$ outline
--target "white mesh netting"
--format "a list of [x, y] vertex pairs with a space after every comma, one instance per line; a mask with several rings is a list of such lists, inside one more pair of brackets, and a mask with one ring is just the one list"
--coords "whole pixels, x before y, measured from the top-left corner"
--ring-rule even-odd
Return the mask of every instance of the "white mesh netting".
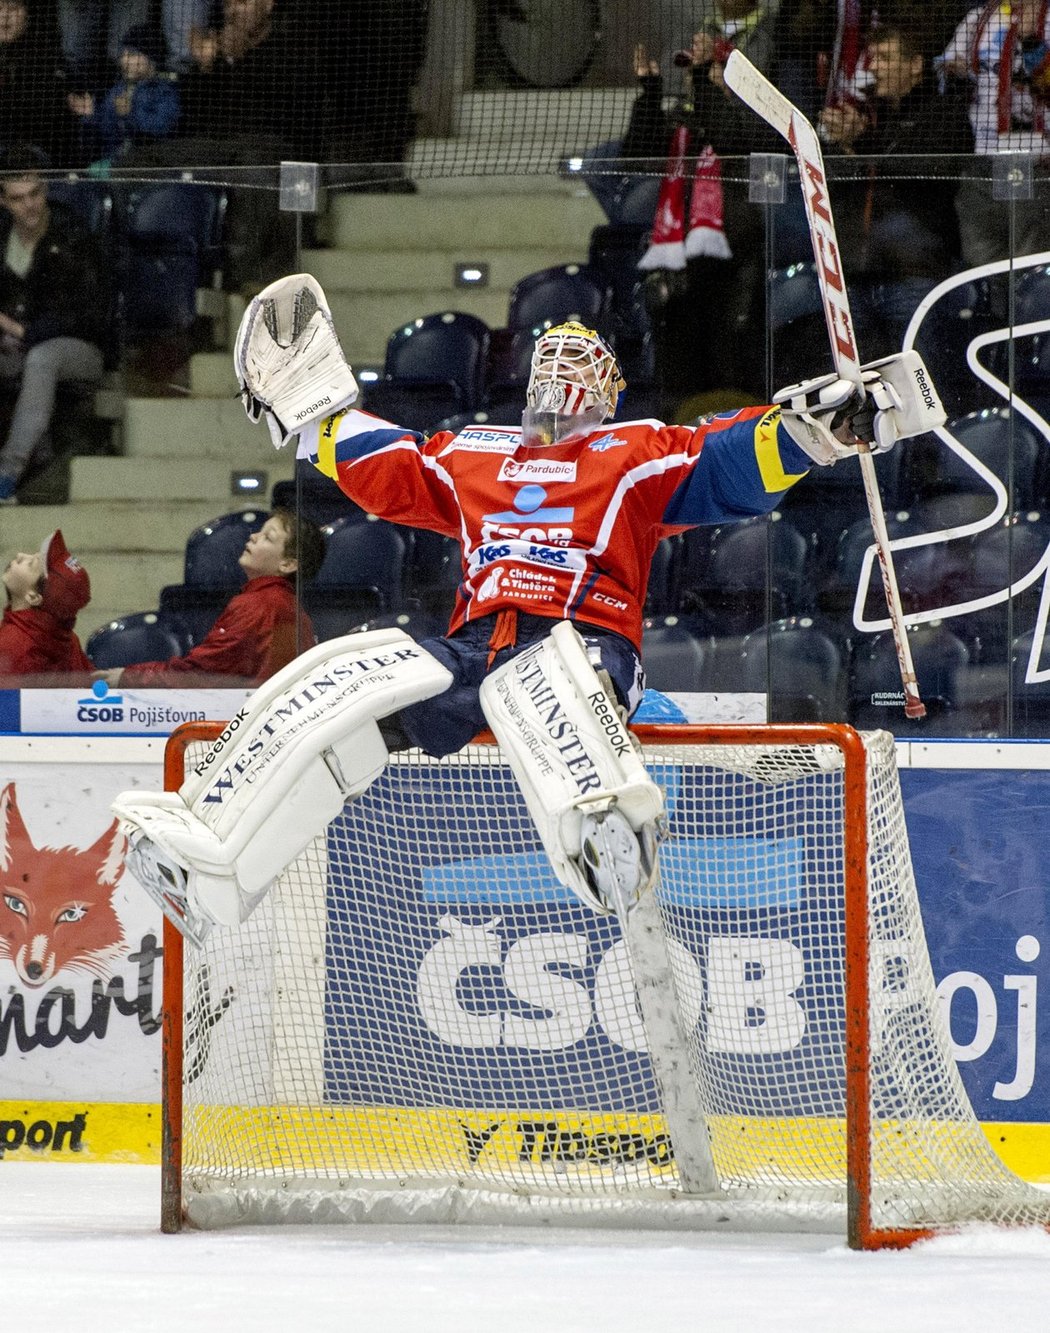
[[[487, 1216], [510, 1220], [598, 1215], [629, 1226], [644, 1221], [826, 1227], [844, 1213], [846, 1190], [846, 1028], [842, 753], [832, 746], [665, 746], [649, 741], [646, 762], [666, 793], [671, 836], [662, 849], [659, 901], [720, 1189], [715, 1204], [683, 1200], [634, 992], [628, 949], [615, 920], [590, 913], [554, 879], [515, 783], [495, 747], [477, 746], [439, 763], [412, 752], [394, 757], [386, 773], [284, 876], [249, 922], [237, 931], [215, 931], [200, 954], [188, 949], [185, 973], [184, 1185], [189, 1216], [201, 1224], [241, 1218], [455, 1218], [483, 1203]], [[908, 849], [891, 736], [867, 735], [869, 850], [871, 1209], [875, 1227], [939, 1226], [965, 1221], [1044, 1222], [1050, 1215], [1050, 1199], [1005, 1170], [972, 1114], [940, 1022]]]

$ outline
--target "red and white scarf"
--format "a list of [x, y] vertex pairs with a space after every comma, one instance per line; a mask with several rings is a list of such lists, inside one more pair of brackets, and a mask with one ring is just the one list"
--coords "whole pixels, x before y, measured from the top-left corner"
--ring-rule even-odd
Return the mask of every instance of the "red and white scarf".
[[711, 146], [706, 146], [697, 158], [686, 224], [686, 201], [685, 160], [689, 144], [689, 130], [679, 125], [673, 132], [666, 170], [660, 189], [648, 248], [636, 267], [647, 272], [656, 269], [682, 270], [688, 259], [704, 256], [727, 259], [733, 257], [723, 229], [723, 202], [720, 161]]

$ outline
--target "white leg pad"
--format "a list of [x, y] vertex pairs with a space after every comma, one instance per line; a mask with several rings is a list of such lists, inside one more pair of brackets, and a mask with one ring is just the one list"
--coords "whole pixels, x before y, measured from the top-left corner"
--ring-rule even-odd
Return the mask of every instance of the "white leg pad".
[[[271, 883], [340, 812], [345, 802], [362, 793], [384, 771], [388, 755], [376, 721], [409, 704], [445, 691], [453, 680], [447, 669], [400, 630], [383, 630], [333, 639], [305, 653], [258, 689], [176, 793], [123, 792], [112, 804], [132, 843], [131, 869], [171, 919], [192, 939], [197, 932], [186, 925], [235, 924], [252, 912]], [[181, 890], [184, 904], [170, 902]]]
[[[597, 911], [624, 911], [649, 884], [655, 872], [655, 850], [663, 828], [664, 804], [662, 793], [649, 776], [612, 699], [589, 662], [584, 643], [569, 622], [559, 622], [549, 636], [488, 676], [481, 688], [482, 707], [521, 789], [557, 877]], [[610, 836], [625, 823], [638, 840], [637, 872], [631, 872], [629, 851], [620, 835]], [[598, 861], [610, 870], [610, 851], [616, 863], [603, 884]]]

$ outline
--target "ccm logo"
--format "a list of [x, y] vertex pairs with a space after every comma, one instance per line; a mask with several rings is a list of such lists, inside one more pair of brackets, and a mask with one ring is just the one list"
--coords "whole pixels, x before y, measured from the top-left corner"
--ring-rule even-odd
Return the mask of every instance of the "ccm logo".
[[331, 404], [331, 396], [328, 396], [316, 402], [305, 409], [295, 414], [295, 419], [298, 420], [303, 418], [314, 412], [319, 408]]
[[932, 389], [921, 368], [916, 368], [913, 372], [921, 396], [928, 409], [932, 411], [936, 411], [936, 404], [934, 400]]

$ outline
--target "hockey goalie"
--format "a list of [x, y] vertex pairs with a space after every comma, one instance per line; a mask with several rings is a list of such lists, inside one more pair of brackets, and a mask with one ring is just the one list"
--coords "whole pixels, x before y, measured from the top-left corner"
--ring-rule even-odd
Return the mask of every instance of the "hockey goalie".
[[612, 350], [597, 332], [569, 322], [538, 335], [521, 423], [439, 432], [427, 439], [357, 408], [358, 386], [341, 350], [324, 293], [309, 275], [293, 275], [271, 285], [250, 303], [237, 334], [235, 365], [247, 413], [264, 421], [277, 448], [297, 438], [299, 458], [307, 459], [363, 509], [390, 521], [454, 537], [462, 548], [462, 578], [447, 635], [417, 643], [396, 629], [354, 634], [312, 648], [257, 690], [177, 793], [123, 793], [114, 804], [132, 844], [128, 867], [179, 929], [199, 945], [210, 929], [246, 920], [276, 877], [384, 767], [390, 751], [416, 745], [435, 758], [458, 752], [488, 723], [504, 750], [557, 877], [595, 911], [627, 914], [652, 885], [663, 821], [663, 797], [641, 763], [625, 723], [642, 699], [642, 611], [652, 557], [660, 540], [698, 525], [721, 524], [770, 512], [812, 466], [847, 463], [863, 441], [874, 453], [944, 422], [918, 354], [911, 352], [864, 367], [863, 390], [834, 374], [789, 387], [770, 404], [717, 415], [693, 427], [613, 419], [625, 384]]

